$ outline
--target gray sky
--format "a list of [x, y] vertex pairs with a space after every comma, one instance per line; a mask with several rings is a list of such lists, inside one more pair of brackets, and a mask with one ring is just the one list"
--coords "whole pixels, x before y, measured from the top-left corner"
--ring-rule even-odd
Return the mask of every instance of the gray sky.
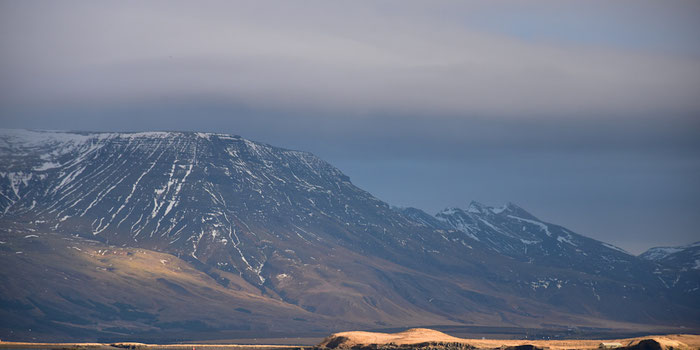
[[0, 121], [4, 127], [86, 130], [191, 130], [229, 132], [276, 145], [312, 151], [345, 171], [356, 184], [392, 204], [418, 207], [433, 213], [447, 206], [466, 206], [471, 199], [495, 205], [512, 200], [542, 218], [637, 253], [651, 246], [682, 244], [700, 240], [700, 5], [695, 1], [410, 1], [276, 2], [190, 1], [37, 2], [0, 1]]

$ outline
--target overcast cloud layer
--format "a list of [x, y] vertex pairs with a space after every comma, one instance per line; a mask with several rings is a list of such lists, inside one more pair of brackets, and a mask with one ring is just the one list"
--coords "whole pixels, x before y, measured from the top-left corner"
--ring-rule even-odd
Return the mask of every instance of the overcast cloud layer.
[[229, 132], [279, 145], [311, 151], [343, 169], [357, 184], [393, 204], [417, 206], [432, 212], [476, 199], [494, 205], [510, 199], [544, 218], [636, 252], [653, 245], [689, 243], [700, 238], [700, 134], [700, 5], [696, 2], [599, 1], [475, 2], [448, 1], [294, 2], [169, 1], [59, 2], [2, 1], [0, 9], [0, 121], [4, 127], [88, 130], [193, 130]]

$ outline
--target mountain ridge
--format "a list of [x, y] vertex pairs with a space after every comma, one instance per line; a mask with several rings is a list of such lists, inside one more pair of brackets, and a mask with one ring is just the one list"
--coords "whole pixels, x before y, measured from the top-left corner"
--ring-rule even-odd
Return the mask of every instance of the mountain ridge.
[[692, 243], [678, 246], [673, 246], [653, 247], [642, 253], [639, 256], [647, 260], [656, 261], [663, 260], [671, 255], [691, 249], [700, 247], [700, 241]]
[[[699, 309], [682, 298], [692, 298], [669, 284], [677, 275], [672, 268], [645, 261], [554, 224], [545, 223], [513, 204], [491, 209], [478, 203], [465, 210], [457, 208], [434, 217], [417, 209], [396, 209], [352, 184], [348, 176], [311, 153], [284, 149], [225, 134], [180, 132], [110, 133], [0, 132], [0, 236], [3, 258], [15, 262], [26, 248], [28, 257], [53, 256], [64, 249], [54, 236], [96, 242], [107, 247], [141, 249], [148, 254], [171, 254], [209, 277], [224, 289], [258, 290], [261, 296], [314, 315], [311, 325], [331, 331], [336, 319], [367, 328], [435, 324], [543, 325], [546, 317], [560, 323], [585, 325], [620, 322], [672, 324], [692, 323]], [[40, 298], [4, 290], [0, 296], [9, 314], [15, 304], [31, 309], [66, 307], [68, 314], [86, 312], [59, 296], [47, 294]], [[142, 322], [161, 331], [182, 327], [183, 323], [163, 322], [164, 312], [149, 309], [153, 317]], [[6, 281], [16, 281], [24, 268], [29, 276], [32, 267], [14, 263], [18, 271], [0, 271]], [[138, 274], [141, 285], [158, 284], [165, 289], [183, 291], [174, 285]], [[78, 273], [83, 260], [64, 254], [55, 257]], [[89, 326], [105, 330], [98, 319], [87, 319]], [[231, 322], [224, 317], [209, 326], [220, 327]], [[694, 276], [684, 275], [683, 286], [692, 285]], [[98, 280], [109, 277], [109, 271], [90, 277]], [[56, 322], [49, 313], [37, 320]], [[25, 246], [26, 240], [38, 241], [36, 246]], [[290, 329], [301, 326], [289, 320]], [[423, 324], [406, 324], [409, 319]], [[79, 285], [87, 291], [93, 286]]]

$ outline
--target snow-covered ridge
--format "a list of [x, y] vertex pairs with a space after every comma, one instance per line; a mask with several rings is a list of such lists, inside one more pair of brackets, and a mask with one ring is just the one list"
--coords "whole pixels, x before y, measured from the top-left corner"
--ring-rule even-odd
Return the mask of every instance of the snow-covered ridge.
[[675, 254], [683, 252], [688, 251], [694, 248], [700, 248], [700, 242], [696, 242], [691, 244], [681, 246], [663, 247], [657, 247], [651, 248], [645, 252], [639, 255], [640, 258], [652, 261], [660, 261], [665, 259]]
[[73, 143], [81, 143], [91, 139], [128, 138], [165, 138], [186, 135], [195, 135], [198, 137], [208, 139], [213, 136], [232, 139], [240, 139], [240, 136], [220, 133], [187, 132], [183, 131], [158, 131], [136, 132], [93, 132], [73, 131], [51, 130], [37, 130], [0, 128], [0, 140], [4, 142], [18, 143], [27, 146], [38, 146], [50, 142]]
[[640, 257], [647, 260], [656, 261], [661, 260], [670, 255], [684, 250], [684, 248], [676, 247], [654, 247], [641, 254]]
[[623, 249], [614, 245], [607, 243], [603, 242], [602, 244], [607, 247], [611, 249], [613, 249], [626, 254], [631, 255], [630, 253]]
[[[539, 219], [520, 207], [512, 203], [507, 203], [498, 207], [492, 207], [476, 202], [470, 202], [466, 209], [456, 208], [448, 208], [434, 215], [443, 225], [448, 225], [453, 229], [463, 233], [466, 237], [477, 241], [494, 251], [520, 259], [532, 259], [538, 256], [547, 259], [552, 256], [567, 257], [580, 262], [582, 269], [593, 260], [599, 262], [628, 261], [634, 259], [633, 255], [618, 247], [577, 234], [560, 226], [548, 223]], [[420, 219], [425, 223], [430, 221]]]
[[0, 128], [0, 140], [4, 143], [20, 143], [27, 146], [38, 146], [47, 142], [55, 141], [56, 142], [66, 142], [80, 143], [91, 137], [89, 134], [81, 133], [75, 133], [59, 131], [40, 131], [20, 129], [4, 129]]
[[308, 152], [275, 147], [265, 143], [245, 139], [237, 135], [207, 132], [169, 131], [123, 132], [91, 132], [75, 131], [14, 129], [0, 128], [0, 156], [17, 155], [22, 156], [26, 155], [27, 151], [42, 148], [45, 152], [39, 156], [45, 162], [34, 167], [36, 171], [47, 170], [61, 165], [51, 160], [57, 157], [75, 151], [83, 147], [94, 147], [101, 142], [111, 140], [133, 141], [138, 140], [163, 140], [186, 137], [194, 137], [204, 140], [210, 141], [214, 138], [225, 141], [242, 141], [254, 154], [259, 155], [269, 154], [271, 150], [285, 152], [293, 156], [303, 158], [311, 165], [328, 165], [323, 160]]

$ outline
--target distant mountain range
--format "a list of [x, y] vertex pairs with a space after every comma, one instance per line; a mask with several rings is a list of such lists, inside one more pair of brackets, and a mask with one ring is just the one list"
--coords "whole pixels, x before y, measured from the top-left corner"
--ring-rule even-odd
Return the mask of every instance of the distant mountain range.
[[473, 202], [465, 209], [451, 208], [432, 216], [416, 208], [393, 208], [356, 186], [338, 169], [309, 153], [278, 148], [232, 135], [184, 132], [98, 133], [4, 130], [0, 132], [0, 335], [1, 339], [135, 339], [178, 339], [209, 334], [250, 335], [436, 325], [475, 325], [521, 327], [641, 327], [700, 327], [698, 244], [682, 248], [655, 248], [637, 257], [620, 249], [539, 219], [512, 203], [496, 209]]

